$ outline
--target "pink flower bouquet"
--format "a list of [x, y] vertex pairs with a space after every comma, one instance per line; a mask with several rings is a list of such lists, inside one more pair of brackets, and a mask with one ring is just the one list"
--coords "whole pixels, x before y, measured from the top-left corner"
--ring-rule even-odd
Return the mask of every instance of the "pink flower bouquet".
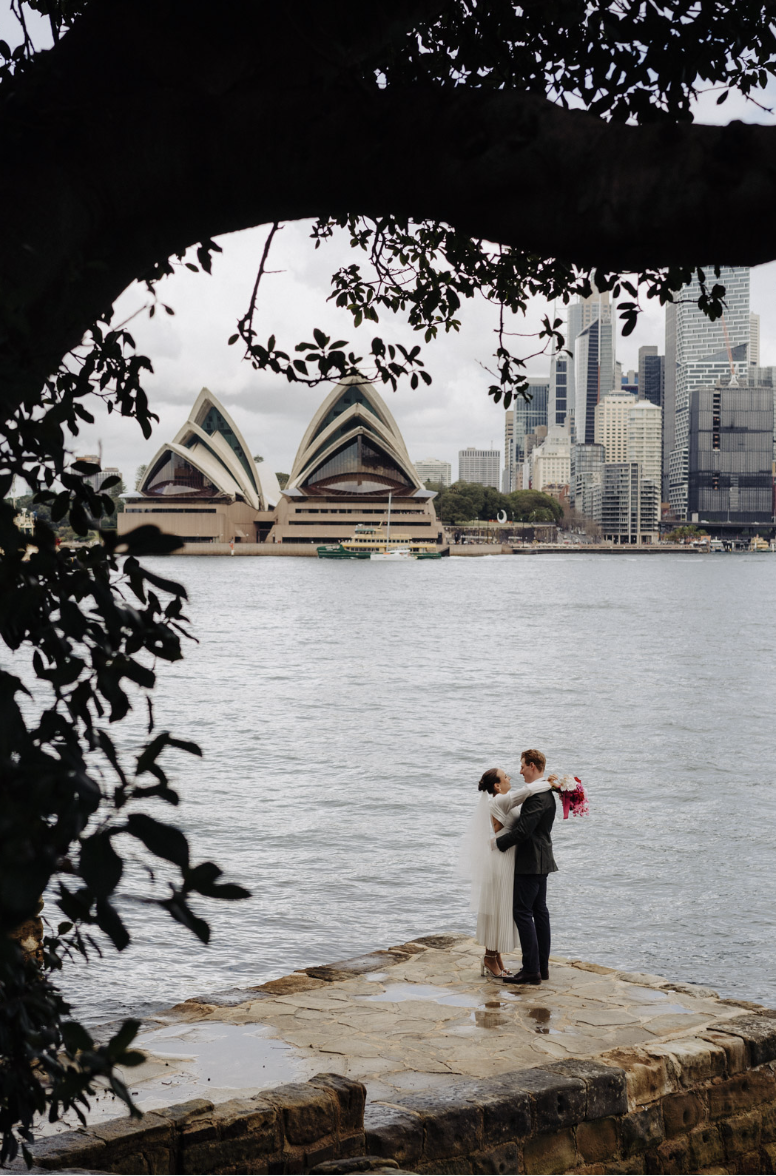
[[563, 809], [564, 819], [568, 819], [569, 814], [576, 816], [587, 815], [589, 811], [588, 798], [580, 778], [569, 775], [558, 777], [549, 778], [557, 784]]

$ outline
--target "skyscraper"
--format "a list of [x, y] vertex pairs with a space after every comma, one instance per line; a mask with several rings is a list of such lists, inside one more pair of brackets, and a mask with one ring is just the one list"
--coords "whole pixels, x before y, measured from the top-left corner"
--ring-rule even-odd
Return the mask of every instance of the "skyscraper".
[[639, 399], [647, 400], [656, 405], [663, 407], [665, 361], [663, 356], [659, 355], [657, 346], [653, 345], [639, 347], [638, 393]]
[[755, 313], [750, 313], [749, 318], [750, 322], [749, 353], [748, 357], [750, 366], [760, 367], [760, 315]]
[[514, 409], [505, 410], [504, 464], [502, 476], [502, 492], [509, 493], [516, 489], [515, 480], [515, 458], [514, 435]]
[[624, 392], [613, 392], [602, 398], [594, 408], [594, 441], [604, 446], [606, 463], [628, 461], [628, 430], [629, 414], [632, 407], [638, 403], [635, 393]]
[[639, 463], [642, 479], [653, 481], [659, 493], [662, 463], [661, 443], [662, 439], [662, 409], [646, 400], [634, 400], [627, 411], [627, 444], [626, 461]]
[[572, 416], [574, 441], [580, 443], [592, 443], [595, 439], [595, 414], [596, 404], [615, 389], [614, 325], [609, 304], [600, 306], [601, 313], [576, 336], [575, 345], [574, 403]]
[[573, 397], [573, 359], [563, 352], [554, 352], [551, 359], [548, 407], [548, 420], [550, 424], [565, 425], [570, 411], [570, 403], [569, 396]]
[[[604, 395], [614, 388], [614, 329], [608, 292], [601, 293], [595, 292], [586, 298], [578, 297], [576, 302], [569, 306], [567, 316], [564, 353], [554, 353], [551, 360], [550, 387], [548, 413], [548, 424], [562, 424], [566, 422], [573, 428], [576, 421], [575, 411], [576, 393], [576, 343], [581, 333], [600, 317], [610, 325], [610, 332], [602, 331], [602, 354], [603, 368], [600, 395]], [[584, 442], [585, 438], [577, 436], [576, 441]], [[611, 361], [607, 356], [611, 345]]]
[[547, 377], [528, 377], [530, 400], [518, 395], [513, 402], [514, 410], [514, 439], [515, 467], [526, 460], [525, 443], [525, 436], [535, 432], [539, 426], [548, 426], [548, 405], [550, 381]]
[[688, 441], [688, 517], [692, 522], [770, 523], [773, 511], [772, 450], [773, 422], [773, 393], [771, 387], [744, 385], [694, 388], [690, 393]]
[[[697, 277], [678, 294], [676, 302], [668, 304], [666, 310], [666, 351], [664, 441], [664, 493], [667, 474], [669, 500], [676, 517], [686, 519], [688, 506], [688, 471], [689, 397], [693, 388], [713, 386], [721, 379], [730, 379], [732, 369], [738, 379], [746, 376], [750, 342], [749, 271], [748, 267], [722, 267], [719, 280], [726, 288], [724, 320], [711, 321], [697, 306], [700, 290]], [[709, 281], [717, 280], [711, 270], [706, 274]]]

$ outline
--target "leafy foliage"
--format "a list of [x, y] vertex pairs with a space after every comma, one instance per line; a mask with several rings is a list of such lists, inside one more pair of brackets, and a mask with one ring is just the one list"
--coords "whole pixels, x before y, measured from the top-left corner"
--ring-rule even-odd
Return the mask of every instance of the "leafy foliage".
[[493, 488], [463, 481], [459, 481], [442, 490], [435, 501], [436, 512], [443, 521], [450, 524], [463, 523], [475, 520], [496, 520], [500, 512], [505, 512], [508, 522], [560, 522], [563, 517], [563, 508], [557, 499], [540, 491], [520, 490], [505, 494]]

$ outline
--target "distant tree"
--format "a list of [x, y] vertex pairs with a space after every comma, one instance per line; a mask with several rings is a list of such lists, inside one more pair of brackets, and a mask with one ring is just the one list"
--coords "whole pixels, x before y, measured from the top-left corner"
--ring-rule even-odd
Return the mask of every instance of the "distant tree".
[[259, 455], [253, 455], [253, 459], [256, 464], [261, 464], [264, 460], [263, 456]]
[[456, 488], [452, 487], [445, 490], [437, 501], [437, 514], [442, 521], [448, 523], [460, 523], [467, 522], [476, 517], [476, 512], [473, 506], [470, 496], [462, 494]]
[[276, 476], [281, 490], [285, 488], [288, 482], [290, 476], [288, 473], [280, 472], [276, 472]]
[[534, 490], [521, 490], [513, 492], [506, 496], [509, 504], [507, 509], [514, 521], [533, 522], [560, 522], [563, 517], [563, 508], [559, 501], [550, 495]]
[[707, 537], [709, 532], [694, 525], [684, 525], [676, 528], [668, 534], [667, 539], [670, 542], [685, 542], [702, 537]]
[[140, 488], [141, 483], [146, 472], [147, 468], [147, 464], [142, 464], [137, 467], [134, 486], [136, 490]]

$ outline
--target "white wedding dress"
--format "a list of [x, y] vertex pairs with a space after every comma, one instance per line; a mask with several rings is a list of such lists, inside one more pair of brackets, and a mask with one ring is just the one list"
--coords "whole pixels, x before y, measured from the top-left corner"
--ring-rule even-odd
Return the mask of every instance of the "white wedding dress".
[[509, 793], [492, 795], [482, 792], [475, 815], [464, 842], [462, 863], [464, 875], [472, 881], [470, 909], [477, 911], [476, 941], [490, 951], [511, 952], [519, 946], [519, 940], [513, 916], [513, 895], [515, 852], [514, 845], [504, 852], [491, 848], [490, 842], [495, 833], [492, 818], [504, 826], [497, 835], [508, 831], [517, 821], [522, 803], [530, 796], [549, 790], [551, 786], [546, 779], [539, 779], [532, 784], [513, 789]]

